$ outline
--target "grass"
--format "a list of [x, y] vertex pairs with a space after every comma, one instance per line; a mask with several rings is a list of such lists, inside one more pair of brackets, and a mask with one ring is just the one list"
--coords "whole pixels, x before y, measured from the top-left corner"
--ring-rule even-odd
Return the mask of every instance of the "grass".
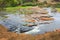
[[33, 36], [33, 35], [21, 33], [19, 34], [13, 32], [9, 32], [3, 25], [0, 25], [0, 40], [60, 40], [60, 30], [58, 30], [51, 32], [47, 32], [44, 34], [38, 34]]
[[[6, 10], [8, 12], [15, 12], [19, 10], [19, 9], [23, 9], [30, 8], [33, 6], [19, 6], [15, 7], [7, 7]], [[60, 12], [60, 8], [56, 8], [58, 12]]]
[[56, 8], [58, 12], [60, 12], [60, 8]]
[[19, 10], [20, 8], [24, 8], [24, 9], [32, 7], [33, 6], [18, 6], [16, 7], [7, 7], [6, 10], [8, 12], [13, 12]]

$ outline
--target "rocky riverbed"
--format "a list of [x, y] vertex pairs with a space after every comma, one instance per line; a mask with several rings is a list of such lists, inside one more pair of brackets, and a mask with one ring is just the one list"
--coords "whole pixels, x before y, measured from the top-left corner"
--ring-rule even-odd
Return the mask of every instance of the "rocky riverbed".
[[[9, 14], [4, 16], [7, 16], [7, 18], [0, 17], [1, 18], [3, 19], [1, 21], [0, 19], [0, 24], [4, 25], [9, 31], [18, 33], [18, 34], [22, 33], [20, 32], [23, 31], [23, 33], [28, 34], [33, 34], [31, 35], [40, 34], [44, 34], [46, 32], [50, 32], [54, 31], [58, 29], [60, 29], [60, 20], [59, 16], [60, 18], [60, 13], [55, 12], [57, 13], [51, 13], [50, 10], [51, 12], [50, 8], [46, 8], [45, 10], [46, 10], [50, 13], [48, 14], [54, 17], [51, 17], [55, 19], [51, 22], [53, 23], [47, 24], [39, 24], [39, 22], [36, 22], [37, 26], [30, 27], [26, 26], [22, 26], [25, 24], [26, 24], [28, 23], [23, 20], [26, 20], [25, 15], [23, 14], [18, 15], [20, 14]], [[30, 18], [30, 17], [29, 16], [29, 18]], [[28, 19], [28, 18], [27, 17], [27, 19]]]

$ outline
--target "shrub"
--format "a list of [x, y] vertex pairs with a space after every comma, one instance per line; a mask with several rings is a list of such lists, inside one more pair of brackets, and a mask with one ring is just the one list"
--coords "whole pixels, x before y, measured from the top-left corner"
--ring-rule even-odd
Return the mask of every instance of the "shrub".
[[60, 4], [56, 4], [55, 7], [60, 8]]
[[25, 3], [21, 6], [36, 6], [38, 4], [30, 2], [29, 3]]

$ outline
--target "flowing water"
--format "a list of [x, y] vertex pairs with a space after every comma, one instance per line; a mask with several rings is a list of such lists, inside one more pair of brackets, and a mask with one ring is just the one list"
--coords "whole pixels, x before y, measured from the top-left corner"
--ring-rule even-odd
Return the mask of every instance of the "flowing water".
[[[19, 15], [18, 14], [14, 15], [16, 14], [9, 14], [4, 16], [8, 16], [9, 17], [2, 20], [0, 20], [0, 24], [2, 24], [3, 25], [11, 31], [14, 32], [21, 33], [21, 29], [23, 31], [28, 31], [23, 33], [28, 34], [42, 34], [46, 32], [53, 31], [57, 29], [60, 29], [60, 13], [55, 12], [57, 13], [51, 13], [51, 9], [50, 8], [46, 8], [46, 9], [49, 13], [49, 14], [53, 16], [54, 20], [52, 23], [48, 24], [39, 24], [36, 26], [30, 27], [24, 26], [22, 25], [27, 23], [23, 21], [25, 20], [25, 19], [23, 14]], [[0, 19], [2, 18], [1, 16]]]

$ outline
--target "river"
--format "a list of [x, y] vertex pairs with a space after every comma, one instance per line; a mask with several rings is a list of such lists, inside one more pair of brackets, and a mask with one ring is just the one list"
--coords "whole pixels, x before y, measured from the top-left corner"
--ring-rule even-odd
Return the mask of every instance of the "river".
[[[56, 30], [56, 29], [60, 29], [60, 13], [56, 12], [57, 13], [51, 13], [51, 12], [50, 8], [46, 8], [47, 10], [48, 12], [49, 10], [49, 14], [53, 16], [54, 20], [52, 23], [48, 24], [40, 24], [42, 25], [39, 24], [36, 26], [31, 27], [23, 26], [23, 24], [27, 23], [22, 20], [26, 20], [25, 19], [23, 14], [20, 15], [16, 14], [17, 15], [13, 14], [12, 14], [5, 15], [9, 17], [2, 20], [0, 20], [0, 24], [4, 25], [4, 26], [10, 30], [10, 31], [15, 32], [20, 34], [22, 32], [19, 30], [27, 31], [23, 33], [28, 34], [34, 34], [32, 35], [37, 34], [42, 34], [46, 32], [50, 32]], [[2, 18], [1, 16], [0, 18]]]

